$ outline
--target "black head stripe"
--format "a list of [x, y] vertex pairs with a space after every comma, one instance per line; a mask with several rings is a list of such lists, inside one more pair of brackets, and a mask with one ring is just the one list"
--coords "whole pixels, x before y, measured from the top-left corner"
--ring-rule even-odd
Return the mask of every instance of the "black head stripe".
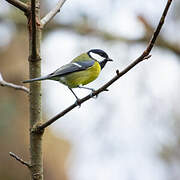
[[100, 49], [93, 49], [89, 51], [88, 50], [88, 54], [90, 57], [90, 52], [95, 53], [105, 58], [109, 58], [108, 57], [107, 53]]

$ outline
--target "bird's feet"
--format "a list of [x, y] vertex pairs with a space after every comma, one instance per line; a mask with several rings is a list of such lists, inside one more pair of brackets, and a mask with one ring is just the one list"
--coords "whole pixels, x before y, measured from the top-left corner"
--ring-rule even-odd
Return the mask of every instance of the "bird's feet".
[[75, 101], [75, 105], [80, 107], [79, 108], [81, 107], [80, 99], [79, 98], [75, 98], [78, 100]]
[[[97, 91], [93, 89], [91, 89], [91, 91], [90, 96], [95, 99], [98, 98], [98, 94], [94, 96], [94, 94], [93, 93]], [[104, 91], [110, 91], [108, 89], [104, 89]]]
[[90, 97], [95, 99], [99, 96], [97, 95], [94, 96], [93, 93], [96, 91], [93, 89], [91, 89]]

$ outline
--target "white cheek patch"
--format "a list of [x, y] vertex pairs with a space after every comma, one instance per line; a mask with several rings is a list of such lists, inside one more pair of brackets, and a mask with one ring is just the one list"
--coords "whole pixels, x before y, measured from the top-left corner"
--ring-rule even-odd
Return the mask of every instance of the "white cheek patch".
[[104, 60], [104, 57], [103, 57], [98, 54], [91, 52], [90, 51], [90, 56], [94, 59], [100, 62], [100, 61]]

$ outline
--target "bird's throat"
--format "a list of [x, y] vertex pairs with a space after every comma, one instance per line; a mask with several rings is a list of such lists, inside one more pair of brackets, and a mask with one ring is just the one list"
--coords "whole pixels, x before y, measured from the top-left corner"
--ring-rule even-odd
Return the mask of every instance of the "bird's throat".
[[99, 63], [101, 67], [101, 69], [103, 69], [107, 62], [107, 60], [105, 59]]

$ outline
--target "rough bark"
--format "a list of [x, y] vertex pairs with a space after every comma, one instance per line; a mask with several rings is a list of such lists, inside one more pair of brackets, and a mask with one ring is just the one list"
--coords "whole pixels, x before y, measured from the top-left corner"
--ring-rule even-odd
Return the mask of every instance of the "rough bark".
[[[31, 132], [31, 129], [36, 125], [41, 123], [42, 121], [41, 97], [41, 82], [35, 82], [30, 84], [30, 93], [29, 97], [30, 105], [30, 152], [31, 167], [30, 169], [31, 173], [31, 176], [33, 180], [43, 180], [43, 165], [42, 146], [42, 141], [43, 131], [42, 131], [38, 133]], [[41, 33], [41, 29], [39, 23], [38, 25], [38, 21], [40, 18], [40, 0], [31, 0], [31, 13], [29, 17], [28, 27], [29, 31], [29, 77], [32, 78], [39, 77], [41, 74], [41, 61], [40, 55]]]

